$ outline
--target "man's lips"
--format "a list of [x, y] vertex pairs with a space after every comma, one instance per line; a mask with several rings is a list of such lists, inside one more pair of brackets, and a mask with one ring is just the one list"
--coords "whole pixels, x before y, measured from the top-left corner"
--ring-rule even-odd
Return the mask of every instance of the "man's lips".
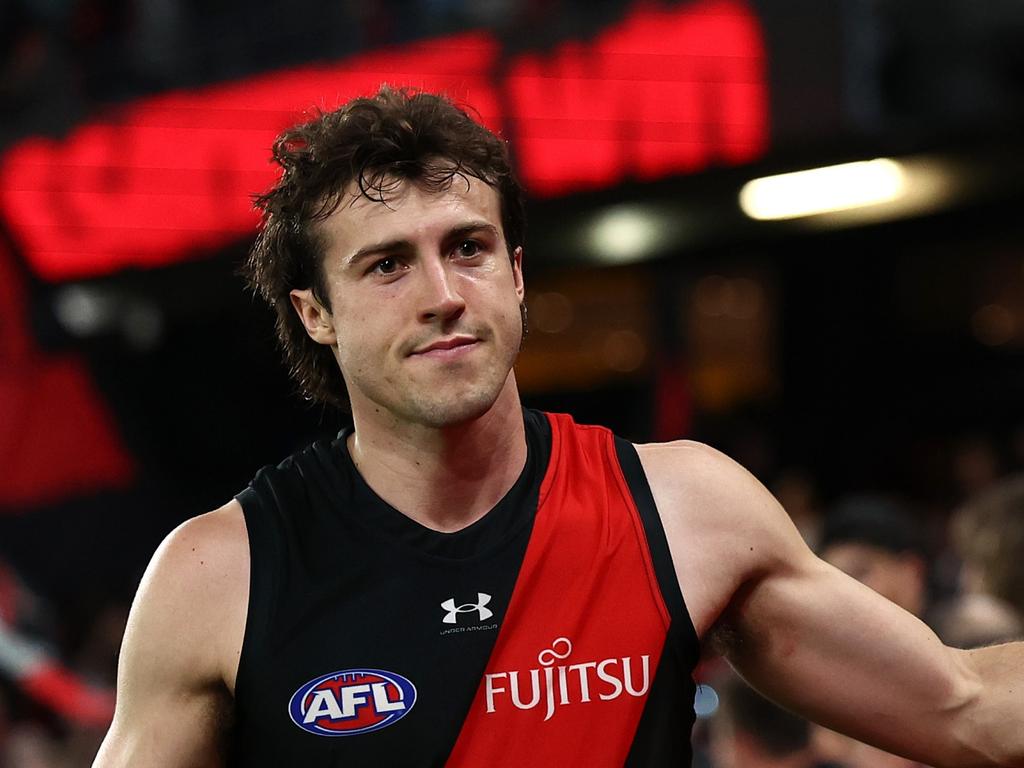
[[437, 357], [449, 357], [459, 353], [465, 349], [474, 345], [479, 341], [477, 338], [469, 336], [456, 336], [437, 340], [426, 346], [413, 351], [410, 355], [427, 355]]

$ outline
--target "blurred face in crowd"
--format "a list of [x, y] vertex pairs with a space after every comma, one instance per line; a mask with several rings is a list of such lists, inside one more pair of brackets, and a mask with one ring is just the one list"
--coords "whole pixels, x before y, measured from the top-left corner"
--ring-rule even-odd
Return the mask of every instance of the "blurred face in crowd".
[[716, 768], [807, 768], [808, 757], [802, 752], [784, 756], [773, 756], [753, 737], [736, 728], [733, 724], [719, 717], [714, 722], [711, 732], [709, 751]]
[[499, 193], [481, 180], [456, 176], [448, 190], [432, 191], [403, 180], [382, 204], [349, 191], [339, 207], [321, 226], [327, 243], [323, 265], [331, 311], [317, 304], [310, 291], [293, 291], [293, 302], [314, 339], [332, 346], [347, 386], [354, 417], [369, 416], [437, 428], [462, 422], [486, 413], [505, 387], [515, 387], [511, 369], [523, 338], [520, 307], [524, 294], [520, 248], [510, 260], [502, 229]]
[[823, 559], [911, 613], [920, 616], [925, 606], [926, 584], [925, 564], [920, 556], [910, 552], [894, 553], [880, 547], [858, 542], [842, 542], [829, 545], [821, 553]]

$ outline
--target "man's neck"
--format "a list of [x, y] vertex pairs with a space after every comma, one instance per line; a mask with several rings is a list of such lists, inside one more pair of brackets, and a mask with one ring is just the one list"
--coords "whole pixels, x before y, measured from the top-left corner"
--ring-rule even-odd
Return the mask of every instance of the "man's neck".
[[422, 525], [443, 532], [457, 531], [480, 519], [506, 494], [519, 477], [527, 458], [525, 431], [518, 393], [513, 380], [507, 385], [489, 410], [470, 422], [438, 429], [406, 424], [400, 431], [354, 414], [355, 430], [348, 440], [348, 448], [354, 464], [368, 485], [388, 504]]

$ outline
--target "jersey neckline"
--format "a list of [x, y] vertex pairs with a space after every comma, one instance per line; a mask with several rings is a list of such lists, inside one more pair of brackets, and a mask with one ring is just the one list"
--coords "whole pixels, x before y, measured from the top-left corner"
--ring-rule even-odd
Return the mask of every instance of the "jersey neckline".
[[505, 495], [483, 516], [466, 527], [453, 532], [442, 532], [426, 527], [395, 508], [383, 499], [370, 487], [354, 464], [348, 449], [347, 440], [354, 430], [351, 426], [341, 430], [332, 444], [332, 452], [338, 462], [338, 468], [346, 479], [352, 492], [353, 508], [363, 524], [377, 535], [432, 557], [463, 560], [489, 553], [515, 537], [535, 517], [541, 484], [548, 469], [551, 451], [551, 427], [545, 415], [537, 411], [524, 408], [523, 413], [527, 452], [526, 461], [516, 481]]

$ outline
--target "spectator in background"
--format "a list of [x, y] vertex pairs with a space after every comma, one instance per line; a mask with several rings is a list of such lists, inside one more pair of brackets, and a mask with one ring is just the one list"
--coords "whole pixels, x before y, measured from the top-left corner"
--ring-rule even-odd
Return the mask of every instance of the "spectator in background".
[[757, 693], [736, 676], [730, 674], [720, 686], [720, 710], [710, 722], [709, 735], [709, 752], [715, 768], [810, 768], [827, 765], [817, 761], [810, 744], [809, 722], [780, 708]]
[[969, 594], [987, 594], [1005, 601], [1020, 615], [1024, 615], [1024, 475], [1016, 475], [1000, 482], [972, 497], [955, 513], [951, 525], [952, 541], [963, 561], [962, 589]]
[[[832, 509], [825, 518], [818, 548], [819, 555], [825, 560], [919, 618], [923, 616], [928, 607], [928, 560], [926, 543], [919, 527], [904, 508], [891, 500], [877, 496], [858, 496], [845, 499]], [[910, 768], [918, 764], [900, 757], [893, 756], [816, 725], [811, 725], [811, 739], [816, 751], [826, 759], [851, 768]]]
[[932, 613], [932, 627], [943, 642], [949, 646], [966, 649], [983, 647], [1024, 638], [1024, 622], [1021, 617], [1008, 603], [990, 595], [979, 593], [966, 593], [943, 603]]
[[895, 503], [882, 497], [865, 496], [848, 498], [835, 507], [826, 517], [818, 550], [822, 558], [916, 616], [922, 617], [928, 604], [928, 563], [925, 539], [919, 528], [905, 510]]

